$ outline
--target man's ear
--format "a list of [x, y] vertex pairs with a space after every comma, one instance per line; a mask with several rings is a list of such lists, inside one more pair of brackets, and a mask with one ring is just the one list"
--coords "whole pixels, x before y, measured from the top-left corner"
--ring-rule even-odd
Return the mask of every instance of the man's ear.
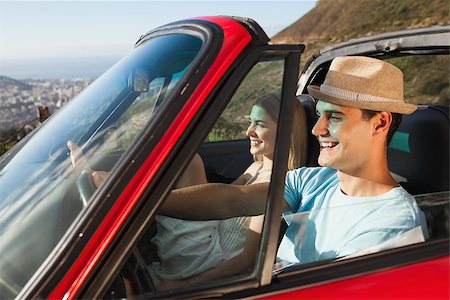
[[374, 120], [373, 127], [374, 131], [374, 135], [376, 133], [380, 133], [384, 132], [386, 135], [388, 131], [391, 123], [392, 123], [392, 114], [389, 112], [380, 112], [373, 118]]

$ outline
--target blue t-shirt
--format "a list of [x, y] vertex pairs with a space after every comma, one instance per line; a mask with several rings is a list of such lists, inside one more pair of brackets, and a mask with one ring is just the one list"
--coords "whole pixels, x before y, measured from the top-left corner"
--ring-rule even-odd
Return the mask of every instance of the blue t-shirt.
[[423, 213], [419, 208], [414, 197], [401, 187], [397, 187], [382, 195], [367, 197], [353, 197], [345, 195], [341, 190], [336, 170], [329, 168], [301, 168], [288, 172], [286, 176], [285, 199], [293, 212], [283, 214], [289, 226], [278, 250], [278, 258], [292, 263], [303, 263], [326, 259], [341, 257], [371, 248], [387, 241], [418, 226], [422, 226], [423, 236], [427, 237], [426, 221]]

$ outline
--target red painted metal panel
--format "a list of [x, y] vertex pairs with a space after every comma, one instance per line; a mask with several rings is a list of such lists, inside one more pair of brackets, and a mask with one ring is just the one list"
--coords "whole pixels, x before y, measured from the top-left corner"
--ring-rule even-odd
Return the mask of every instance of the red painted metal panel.
[[138, 201], [140, 197], [180, 137], [207, 97], [237, 57], [251, 41], [251, 35], [237, 22], [230, 19], [218, 17], [206, 17], [201, 19], [216, 23], [224, 30], [224, 43], [216, 60], [207, 73], [170, 127], [121, 195], [113, 207], [92, 237], [87, 245], [69, 271], [54, 289], [49, 298], [56, 299], [73, 299], [111, 242]]
[[390, 299], [450, 299], [450, 280], [449, 276], [450, 268], [450, 256], [444, 257], [391, 269], [324, 284], [306, 288], [288, 291], [275, 295], [262, 298], [271, 300], [280, 299]]

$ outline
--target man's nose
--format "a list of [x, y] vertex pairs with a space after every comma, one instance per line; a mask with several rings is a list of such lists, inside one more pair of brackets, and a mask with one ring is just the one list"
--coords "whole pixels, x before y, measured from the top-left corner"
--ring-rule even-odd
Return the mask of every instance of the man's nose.
[[319, 117], [312, 129], [312, 134], [316, 136], [327, 136], [328, 134], [327, 122], [325, 118], [321, 117]]

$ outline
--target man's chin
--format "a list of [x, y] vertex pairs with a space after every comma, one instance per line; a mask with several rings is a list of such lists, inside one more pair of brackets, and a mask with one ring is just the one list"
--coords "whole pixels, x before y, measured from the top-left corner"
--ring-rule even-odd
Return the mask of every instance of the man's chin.
[[318, 162], [319, 166], [324, 167], [332, 167], [330, 161], [324, 159], [320, 159], [320, 158], [319, 156]]

